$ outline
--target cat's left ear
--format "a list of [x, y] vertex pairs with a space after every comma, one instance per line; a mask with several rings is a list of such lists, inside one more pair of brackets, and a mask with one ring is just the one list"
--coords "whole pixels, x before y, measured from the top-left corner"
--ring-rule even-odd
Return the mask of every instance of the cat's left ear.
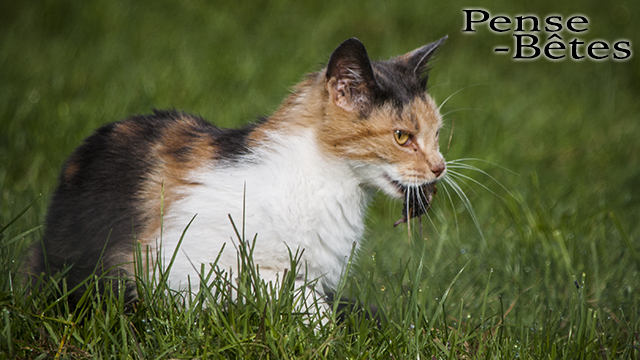
[[448, 36], [444, 36], [444, 37], [434, 42], [412, 51], [400, 57], [401, 60], [407, 62], [410, 68], [413, 69], [413, 74], [420, 79], [420, 83], [423, 89], [427, 86], [428, 74], [430, 67], [429, 62], [435, 55], [439, 49], [440, 46], [447, 40]]
[[326, 72], [326, 88], [334, 104], [346, 111], [356, 113], [360, 116], [366, 116], [371, 104], [371, 97], [377, 86], [371, 63], [364, 45], [357, 38], [350, 38], [338, 46], [331, 55]]

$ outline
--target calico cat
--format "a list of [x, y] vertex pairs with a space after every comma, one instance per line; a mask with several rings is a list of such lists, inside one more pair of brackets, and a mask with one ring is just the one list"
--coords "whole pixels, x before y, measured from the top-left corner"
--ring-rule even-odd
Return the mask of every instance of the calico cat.
[[[186, 233], [168, 278], [170, 288], [183, 289], [190, 279], [192, 289], [198, 286], [198, 268], [215, 260], [224, 244], [235, 237], [229, 215], [239, 223], [244, 219], [245, 234], [257, 234], [253, 257], [264, 280], [274, 280], [290, 267], [289, 250], [303, 249], [300, 278], [319, 279], [314, 290], [321, 295], [336, 287], [350, 254], [363, 235], [365, 211], [372, 193], [380, 190], [395, 198], [405, 198], [402, 222], [427, 212], [437, 182], [445, 176], [445, 160], [439, 151], [438, 138], [442, 122], [437, 105], [426, 91], [430, 61], [446, 37], [388, 61], [371, 62], [363, 44], [355, 38], [348, 39], [336, 48], [325, 68], [306, 77], [272, 116], [240, 129], [220, 129], [197, 117], [176, 111], [155, 111], [150, 115], [137, 116], [101, 127], [78, 147], [64, 165], [48, 211], [42, 244], [34, 248], [31, 272], [37, 275], [48, 270], [53, 274], [72, 264], [66, 276], [69, 290], [97, 271], [127, 277], [134, 273], [134, 242], [138, 241], [155, 256], [159, 240], [164, 256], [172, 257], [187, 223], [197, 214]], [[237, 260], [236, 247], [226, 244], [218, 263], [221, 269], [236, 272]], [[136, 299], [135, 289], [129, 285], [126, 296], [128, 300]]]

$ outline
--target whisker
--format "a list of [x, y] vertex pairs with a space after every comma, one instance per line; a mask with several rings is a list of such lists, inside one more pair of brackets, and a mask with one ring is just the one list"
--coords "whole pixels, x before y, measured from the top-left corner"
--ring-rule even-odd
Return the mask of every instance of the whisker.
[[485, 171], [481, 169], [474, 166], [462, 163], [457, 163], [459, 164], [447, 164], [447, 168], [462, 169], [473, 171], [480, 173], [490, 178], [496, 182], [497, 183], [499, 183], [494, 177]]
[[[513, 171], [494, 162], [489, 161], [487, 160], [476, 158], [458, 158], [460, 159], [456, 159], [447, 161], [447, 164], [458, 164], [458, 163], [470, 166], [472, 166], [472, 165], [464, 163], [466, 161], [474, 161], [486, 163], [500, 168], [515, 175], [519, 175], [519, 174]], [[475, 168], [481, 171], [481, 170], [475, 167], [473, 168]]]
[[411, 238], [411, 219], [410, 212], [411, 186], [408, 186], [406, 192], [405, 191], [406, 201], [405, 200], [406, 207], [406, 217], [408, 241], [410, 244]]
[[415, 191], [417, 196], [416, 197], [418, 205], [422, 211], [422, 212], [426, 213], [427, 212], [427, 208], [425, 206], [423, 202], [423, 196], [425, 196], [425, 195], [420, 186], [415, 185], [414, 188]]
[[[456, 174], [459, 176], [464, 177], [483, 187], [484, 188], [504, 200], [503, 198], [499, 196], [494, 192], [488, 189], [487, 187], [476, 180], [469, 177], [458, 172], [454, 171], [450, 169], [463, 169], [477, 172], [487, 177], [493, 181], [509, 195], [517, 201], [517, 198], [500, 182], [494, 177], [485, 171], [476, 167], [472, 165], [461, 162], [459, 162], [460, 159], [456, 160], [450, 161], [447, 162], [447, 167], [451, 172]], [[513, 174], [517, 174], [515, 172], [509, 171]], [[508, 169], [504, 169], [508, 171]]]
[[472, 205], [469, 199], [466, 194], [458, 184], [452, 178], [446, 177], [448, 183], [461, 200], [463, 204], [469, 213], [475, 225], [483, 240], [486, 244], [486, 240], [483, 234], [478, 220]]
[[464, 90], [474, 87], [478, 86], [483, 85], [493, 84], [493, 82], [487, 82], [485, 83], [481, 83], [467, 86], [455, 92], [449, 96], [442, 102], [438, 108], [438, 111], [445, 105], [447, 101], [457, 94]]
[[504, 201], [506, 201], [503, 197], [499, 195], [495, 192], [480, 182], [468, 176], [450, 169], [449, 170], [449, 175], [450, 175], [457, 178], [464, 179], [468, 180], [474, 183], [483, 188], [495, 196], [499, 198]]
[[[416, 194], [417, 203], [416, 206], [418, 206], [420, 210], [418, 213], [422, 212], [426, 215], [426, 210], [422, 201], [422, 194], [423, 196], [422, 189], [418, 186], [414, 186], [414, 190]], [[419, 230], [419, 235], [421, 239], [422, 237], [422, 215], [418, 216]]]
[[448, 183], [450, 180], [446, 176], [441, 183], [442, 183], [442, 187], [444, 190], [451, 206], [451, 207], [454, 217], [456, 228], [456, 230], [459, 234], [459, 226], [458, 222], [457, 213], [455, 209], [455, 206], [452, 199], [451, 195], [448, 190], [446, 185], [450, 185]]
[[[417, 187], [418, 193], [419, 191], [418, 197], [421, 208], [424, 210], [424, 215], [426, 215], [432, 227], [437, 234], [440, 235], [440, 234], [436, 226], [431, 217], [431, 214], [427, 211], [431, 206], [432, 208], [432, 204], [428, 204], [426, 205], [422, 202], [422, 198], [423, 196], [428, 199], [428, 198], [427, 194], [423, 194], [425, 193], [421, 187]], [[422, 238], [422, 230], [421, 217], [420, 220], [420, 227], [421, 227], [420, 235]]]
[[443, 118], [450, 114], [460, 111], [470, 110], [471, 111], [476, 111], [489, 114], [490, 112], [486, 110], [478, 108], [457, 108], [459, 109], [452, 110], [446, 113], [440, 115], [443, 117]]
[[[455, 181], [457, 185], [459, 185], [462, 190], [462, 186], [460, 186], [460, 183], [464, 184], [468, 189], [470, 191], [477, 197], [479, 197], [479, 196], [475, 189], [471, 186], [469, 184], [465, 179], [461, 176], [456, 175], [456, 172], [453, 172], [449, 175], [451, 175], [451, 180]], [[496, 196], [500, 198], [497, 194]]]
[[[408, 187], [408, 192], [410, 195], [411, 204], [415, 209], [415, 206], [419, 206], [418, 202], [419, 202], [419, 197], [418, 197], [417, 196], [416, 187], [415, 181], [412, 180]], [[409, 207], [407, 213], [407, 221], [409, 228], [409, 232], [411, 235], [411, 228], [410, 228], [412, 221], [412, 213], [418, 211]], [[418, 201], [413, 201], [417, 197]]]

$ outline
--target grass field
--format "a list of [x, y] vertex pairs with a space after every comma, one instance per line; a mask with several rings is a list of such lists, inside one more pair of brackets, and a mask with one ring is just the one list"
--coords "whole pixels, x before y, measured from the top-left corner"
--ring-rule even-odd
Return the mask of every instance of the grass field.
[[[481, 25], [475, 34], [463, 34], [464, 10], [476, 6], [421, 0], [390, 3], [376, 0], [297, 2], [290, 1], [220, 2], [123, 1], [85, 2], [63, 1], [3, 2], [0, 6], [0, 329], [0, 358], [200, 358], [499, 359], [640, 359], [640, 62], [635, 47], [640, 41], [640, 3], [632, 0], [557, 2], [549, 0], [521, 2], [497, 1], [482, 7], [495, 15], [587, 15], [589, 31], [577, 35], [562, 31], [563, 40], [631, 40], [633, 56], [628, 61], [559, 60], [514, 61], [510, 55], [492, 52], [497, 45], [512, 45], [511, 31], [498, 35]], [[382, 59], [401, 54], [449, 34], [430, 76], [430, 92], [439, 104], [450, 97], [442, 109], [446, 124], [440, 139], [443, 153], [450, 162], [473, 211], [456, 195], [439, 189], [436, 203], [420, 234], [414, 221], [411, 238], [405, 226], [393, 227], [402, 205], [380, 194], [370, 210], [363, 247], [352, 263], [352, 275], [345, 280], [345, 294], [378, 305], [386, 319], [381, 325], [353, 316], [340, 325], [296, 314], [290, 283], [284, 282], [281, 297], [270, 296], [260, 284], [245, 289], [248, 298], [225, 307], [202, 307], [209, 299], [225, 297], [225, 285], [202, 294], [186, 309], [180, 296], [165, 292], [162, 284], [138, 284], [146, 295], [135, 312], [126, 312], [119, 298], [89, 297], [84, 307], [70, 314], [64, 299], [56, 302], [56, 294], [64, 293], [63, 282], [47, 281], [52, 290], [27, 297], [17, 272], [28, 245], [40, 239], [47, 205], [64, 160], [97, 126], [156, 108], [175, 108], [199, 115], [222, 127], [238, 127], [273, 111], [305, 73], [320, 69], [338, 43], [353, 35], [363, 41], [372, 58]], [[245, 284], [256, 284], [249, 266], [243, 277]], [[13, 223], [9, 223], [34, 201], [33, 205]], [[540, 33], [542, 44], [550, 34]]]

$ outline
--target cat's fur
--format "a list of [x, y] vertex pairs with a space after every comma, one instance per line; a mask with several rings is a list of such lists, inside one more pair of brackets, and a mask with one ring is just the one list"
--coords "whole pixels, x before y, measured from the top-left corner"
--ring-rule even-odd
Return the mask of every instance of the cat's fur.
[[[258, 233], [253, 258], [265, 280], [273, 280], [290, 266], [289, 250], [304, 249], [302, 259], [307, 279], [320, 278], [316, 290], [321, 293], [336, 286], [353, 248], [362, 237], [367, 203], [373, 191], [381, 190], [396, 198], [403, 196], [405, 189], [434, 183], [444, 176], [445, 162], [438, 149], [438, 134], [442, 123], [438, 108], [426, 91], [429, 61], [444, 39], [388, 61], [371, 62], [362, 43], [356, 39], [348, 39], [334, 51], [325, 69], [307, 76], [271, 117], [237, 130], [220, 129], [199, 118], [178, 111], [156, 111], [151, 115], [137, 116], [101, 127], [73, 153], [64, 166], [47, 215], [43, 245], [34, 248], [32, 272], [59, 271], [66, 265], [72, 265], [67, 277], [70, 289], [94, 272], [108, 270], [119, 276], [132, 274], [134, 240], [150, 246], [153, 255], [161, 234], [161, 205], [165, 208], [161, 243], [164, 256], [172, 255], [183, 231], [193, 216], [197, 216], [187, 231], [168, 279], [172, 288], [183, 288], [189, 277], [193, 286], [198, 284], [196, 268], [215, 260], [223, 244], [227, 243], [218, 264], [222, 269], [236, 271], [236, 249], [231, 243], [234, 233], [228, 214], [241, 226], [245, 207], [244, 230], [249, 238]], [[409, 140], [401, 146], [394, 137], [396, 130], [409, 135]]]

